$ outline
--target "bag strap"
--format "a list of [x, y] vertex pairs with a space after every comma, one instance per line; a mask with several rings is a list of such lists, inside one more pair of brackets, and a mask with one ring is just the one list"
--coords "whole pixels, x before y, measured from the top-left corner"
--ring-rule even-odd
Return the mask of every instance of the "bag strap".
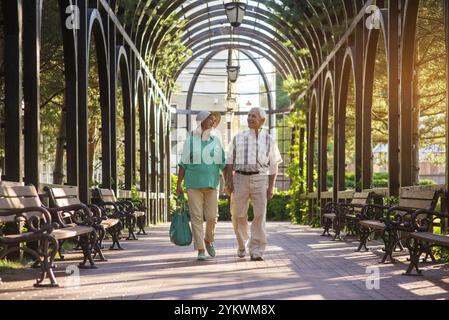
[[183, 192], [179, 194], [178, 198], [178, 202], [181, 207], [184, 213], [185, 211], [186, 213], [186, 205], [187, 201], [185, 197], [184, 192]]

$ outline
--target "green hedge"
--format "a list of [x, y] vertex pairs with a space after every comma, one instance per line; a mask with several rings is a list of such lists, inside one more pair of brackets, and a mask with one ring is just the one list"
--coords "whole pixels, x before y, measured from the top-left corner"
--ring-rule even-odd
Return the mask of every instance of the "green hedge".
[[[387, 188], [388, 186], [388, 173], [379, 173], [379, 172], [373, 174], [373, 188]], [[355, 174], [352, 172], [346, 172], [345, 177], [345, 185], [347, 189], [355, 189]], [[328, 172], [327, 177], [327, 184], [328, 188], [332, 188], [333, 175], [332, 172]], [[437, 184], [432, 180], [421, 180], [420, 182], [419, 180], [419, 185], [430, 185]]]
[[[268, 201], [267, 208], [267, 221], [290, 221], [289, 212], [287, 205], [289, 201], [290, 197], [284, 193], [274, 194], [273, 199]], [[219, 221], [230, 221], [231, 217], [229, 199], [219, 199]], [[252, 220], [254, 216], [252, 207], [250, 204], [248, 212], [248, 216], [249, 220]]]

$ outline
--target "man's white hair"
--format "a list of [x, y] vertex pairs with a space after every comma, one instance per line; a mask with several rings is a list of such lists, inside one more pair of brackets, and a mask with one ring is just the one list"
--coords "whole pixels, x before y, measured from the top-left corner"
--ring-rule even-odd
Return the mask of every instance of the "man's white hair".
[[262, 119], [266, 119], [267, 118], [267, 114], [266, 114], [265, 110], [259, 107], [254, 107], [249, 110], [252, 111], [254, 110], [257, 111]]

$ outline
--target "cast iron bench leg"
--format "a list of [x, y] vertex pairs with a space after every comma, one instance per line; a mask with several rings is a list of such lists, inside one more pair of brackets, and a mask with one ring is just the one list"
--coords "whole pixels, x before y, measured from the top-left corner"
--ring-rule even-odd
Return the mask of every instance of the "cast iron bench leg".
[[356, 251], [358, 252], [362, 250], [363, 247], [365, 251], [368, 251], [367, 245], [367, 241], [369, 237], [370, 231], [370, 229], [364, 226], [361, 226], [360, 229], [360, 243], [358, 248]]
[[332, 223], [332, 220], [330, 219], [324, 218], [323, 221], [323, 226], [324, 230], [322, 235], [320, 236], [326, 236], [326, 232], [329, 237], [330, 235], [330, 234], [329, 230]]
[[[57, 287], [59, 286], [56, 279], [52, 269], [54, 260], [59, 248], [58, 241], [52, 237], [48, 236], [42, 240], [41, 245], [41, 254], [43, 254], [43, 258], [40, 262], [41, 270], [41, 276], [36, 281], [33, 287]], [[48, 275], [51, 284], [42, 284]], [[51, 249], [51, 254], [50, 251], [50, 247]]]
[[[404, 274], [404, 275], [413, 276], [421, 276], [422, 272], [419, 268], [419, 257], [421, 256], [422, 252], [419, 241], [415, 239], [413, 241], [413, 245], [411, 244], [411, 240], [407, 240], [407, 246], [409, 250], [410, 258], [410, 263], [407, 270]], [[417, 274], [413, 274], [412, 272], [415, 267]]]

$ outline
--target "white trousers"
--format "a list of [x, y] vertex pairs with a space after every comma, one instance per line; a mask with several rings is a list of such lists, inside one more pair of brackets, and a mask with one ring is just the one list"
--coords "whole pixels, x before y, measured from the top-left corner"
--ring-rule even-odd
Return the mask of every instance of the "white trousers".
[[[231, 196], [231, 209], [232, 221], [238, 244], [239, 249], [244, 249], [247, 244], [250, 255], [258, 255], [262, 256], [266, 247], [266, 220], [268, 175], [244, 175], [236, 173], [233, 177], [234, 191]], [[250, 200], [253, 207], [254, 214], [254, 218], [251, 224], [251, 231], [249, 236], [248, 211]]]

